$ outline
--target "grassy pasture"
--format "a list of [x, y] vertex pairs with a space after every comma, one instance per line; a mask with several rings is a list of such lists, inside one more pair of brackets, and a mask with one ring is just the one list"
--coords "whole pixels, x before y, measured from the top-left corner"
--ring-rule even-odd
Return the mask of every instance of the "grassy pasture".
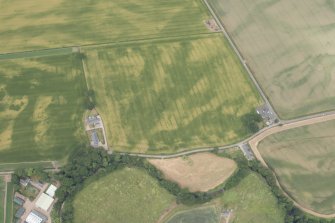
[[335, 24], [335, 6], [333, 1], [319, 0], [275, 0], [271, 1], [265, 0], [258, 0], [247, 2], [243, 0], [209, 0], [221, 17], [224, 24], [255, 74], [265, 92], [282, 118], [290, 118], [328, 110], [335, 109], [335, 80], [334, 76], [335, 62]]
[[289, 130], [268, 137], [259, 144], [259, 150], [265, 160], [274, 170], [279, 177], [280, 182], [289, 194], [296, 200], [304, 206], [308, 207], [318, 212], [326, 214], [334, 213], [335, 209], [335, 194], [333, 186], [335, 177], [335, 169], [334, 165], [335, 157], [335, 152], [334, 148], [335, 142], [335, 121], [329, 121], [329, 122], [312, 125]]
[[[193, 207], [181, 206], [177, 207], [170, 215], [166, 217], [164, 223], [199, 222], [217, 223], [225, 222], [223, 217], [220, 220], [221, 211], [229, 209], [233, 209], [229, 222], [240, 223], [247, 223], [245, 222], [254, 223], [284, 223], [284, 210], [278, 207], [276, 199], [271, 192], [264, 180], [254, 173], [250, 173], [247, 177], [242, 180], [237, 186], [227, 191], [220, 197], [206, 204], [194, 206]], [[193, 216], [199, 216], [202, 212], [201, 221], [197, 221]]]
[[207, 36], [201, 36], [176, 40], [167, 40], [148, 43], [128, 45], [122, 45], [86, 50], [88, 72], [87, 79], [90, 88], [95, 91], [98, 111], [102, 116], [106, 125], [107, 136], [109, 144], [115, 150], [139, 152], [174, 152], [180, 149], [205, 146], [213, 146], [231, 143], [249, 135], [241, 120], [241, 116], [253, 110], [261, 103], [261, 99], [226, 40], [220, 34], [214, 34]]
[[57, 160], [65, 157], [67, 153], [78, 145], [83, 134], [81, 130], [83, 113], [84, 111], [83, 100], [86, 89], [86, 85], [82, 69], [81, 59], [74, 55], [64, 55], [41, 58], [22, 59], [12, 60], [0, 60], [0, 162], [10, 163], [11, 162], [34, 161], [47, 160]]
[[174, 200], [173, 196], [159, 186], [157, 181], [143, 171], [142, 170], [126, 168], [112, 173], [100, 179], [86, 184], [83, 190], [76, 195], [74, 202], [74, 223], [95, 223], [116, 222], [139, 223], [155, 223], [158, 219], [160, 215], [165, 209], [169, 207]]
[[72, 0], [53, 0], [47, 1], [41, 0], [29, 1], [11, 0], [13, 1], [0, 0], [0, 4], [1, 8], [0, 12], [0, 40], [6, 40], [6, 44], [1, 45], [0, 53], [38, 49], [110, 42], [152, 38], [180, 35], [184, 35], [208, 32], [202, 22], [209, 17], [205, 8], [200, 0], [126, 0], [115, 0], [111, 1], [107, 0], [89, 0], [84, 2]]
[[11, 182], [7, 183], [7, 191], [6, 208], [6, 222], [4, 223], [12, 223], [13, 221], [13, 215], [14, 215], [13, 211], [13, 207], [14, 191], [14, 187], [13, 183], [9, 183]]
[[170, 159], [149, 159], [149, 162], [154, 165], [157, 169], [161, 170], [166, 178], [173, 181], [177, 182], [182, 188], [187, 188], [191, 191], [208, 191], [215, 188], [226, 181], [232, 174], [236, 171], [237, 167], [236, 163], [232, 160], [227, 158], [217, 156], [213, 154], [209, 153], [202, 153], [200, 154], [196, 154], [189, 156]]

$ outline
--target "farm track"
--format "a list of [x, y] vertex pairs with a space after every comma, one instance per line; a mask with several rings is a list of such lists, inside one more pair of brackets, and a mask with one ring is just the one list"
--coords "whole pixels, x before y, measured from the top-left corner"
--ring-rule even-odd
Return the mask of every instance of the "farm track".
[[0, 55], [0, 60], [15, 59], [27, 58], [40, 57], [70, 54], [76, 51], [77, 48], [83, 49], [88, 48], [97, 48], [109, 46], [115, 46], [132, 44], [145, 43], [149, 43], [169, 41], [186, 39], [191, 38], [200, 38], [217, 34], [217, 32], [213, 32], [211, 33], [203, 33], [183, 35], [174, 36], [166, 37], [156, 37], [152, 38], [138, 39], [122, 41], [118, 41], [101, 43], [97, 43], [78, 45], [68, 46], [56, 48], [47, 48], [35, 50], [14, 52], [2, 53]]

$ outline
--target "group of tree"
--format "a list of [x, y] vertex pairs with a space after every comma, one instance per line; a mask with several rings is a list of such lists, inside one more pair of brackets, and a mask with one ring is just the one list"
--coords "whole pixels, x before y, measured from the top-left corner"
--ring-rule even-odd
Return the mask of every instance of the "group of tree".
[[[272, 192], [278, 200], [278, 204], [285, 209], [286, 213], [285, 219], [285, 223], [318, 223], [335, 222], [334, 220], [317, 219], [306, 214], [299, 209], [295, 207], [292, 201], [284, 195], [280, 188], [277, 186], [276, 179], [271, 170], [263, 166], [257, 161], [248, 161], [242, 157], [233, 157], [239, 167], [237, 172], [221, 187], [219, 187], [215, 190], [207, 192], [191, 192], [186, 189], [180, 188], [179, 185], [164, 178], [163, 173], [149, 163], [146, 159], [124, 154], [108, 154], [103, 150], [92, 150], [91, 148], [77, 149], [70, 157], [67, 165], [62, 168], [60, 172], [56, 174], [55, 178], [61, 182], [61, 186], [56, 193], [58, 200], [54, 207], [54, 211], [53, 215], [58, 215], [63, 223], [68, 223], [73, 222], [73, 198], [83, 187], [85, 181], [89, 178], [96, 180], [113, 171], [126, 167], [131, 167], [144, 169], [147, 173], [156, 179], [160, 185], [176, 197], [177, 202], [188, 205], [204, 203], [220, 195], [223, 191], [234, 187], [252, 171], [257, 173], [262, 176], [270, 187]], [[49, 178], [44, 171], [37, 169], [28, 169], [24, 170], [18, 170], [14, 175], [14, 181], [18, 181], [21, 177], [30, 177], [38, 175], [43, 179]]]
[[95, 108], [96, 105], [95, 100], [95, 93], [94, 91], [90, 89], [91, 90], [87, 90], [85, 94], [84, 105], [87, 110], [91, 110]]
[[259, 131], [260, 129], [260, 123], [263, 121], [261, 116], [255, 112], [254, 111], [249, 113], [248, 113], [242, 116], [241, 119], [243, 124], [247, 129], [250, 133], [255, 133]]
[[12, 175], [12, 181], [13, 183], [16, 187], [17, 189], [20, 185], [20, 179], [24, 179], [29, 178], [33, 180], [34, 181], [46, 182], [50, 180], [51, 178], [50, 173], [46, 171], [42, 168], [40, 167], [36, 167], [38, 168], [33, 168], [17, 169]]

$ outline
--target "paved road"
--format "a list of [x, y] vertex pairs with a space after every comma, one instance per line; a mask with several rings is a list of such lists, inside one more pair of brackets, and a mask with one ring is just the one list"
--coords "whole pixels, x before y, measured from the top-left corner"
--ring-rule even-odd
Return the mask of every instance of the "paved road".
[[[235, 52], [251, 79], [255, 85], [258, 91], [261, 95], [264, 101], [269, 108], [271, 108], [272, 111], [276, 113], [274, 109], [259, 84], [248, 65], [247, 64], [246, 60], [245, 60], [228, 33], [225, 28], [222, 21], [216, 14], [216, 13], [207, 0], [203, 0], [204, 4], [205, 4], [216, 22], [224, 35], [227, 39], [229, 43]], [[278, 120], [280, 120], [278, 115], [276, 114]]]

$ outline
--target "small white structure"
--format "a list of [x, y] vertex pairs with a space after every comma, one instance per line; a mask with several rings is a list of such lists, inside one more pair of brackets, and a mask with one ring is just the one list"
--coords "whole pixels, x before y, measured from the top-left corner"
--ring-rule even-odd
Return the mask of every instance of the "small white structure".
[[56, 190], [57, 190], [57, 187], [52, 184], [51, 184], [45, 193], [51, 197], [54, 198]]
[[40, 223], [44, 222], [44, 220], [41, 216], [37, 215], [34, 211], [30, 213], [27, 217], [25, 221], [27, 223]]
[[48, 195], [44, 193], [43, 192], [36, 202], [36, 206], [39, 208], [40, 208], [45, 211], [49, 211], [48, 210], [52, 204], [54, 200], [54, 198], [53, 198]]

